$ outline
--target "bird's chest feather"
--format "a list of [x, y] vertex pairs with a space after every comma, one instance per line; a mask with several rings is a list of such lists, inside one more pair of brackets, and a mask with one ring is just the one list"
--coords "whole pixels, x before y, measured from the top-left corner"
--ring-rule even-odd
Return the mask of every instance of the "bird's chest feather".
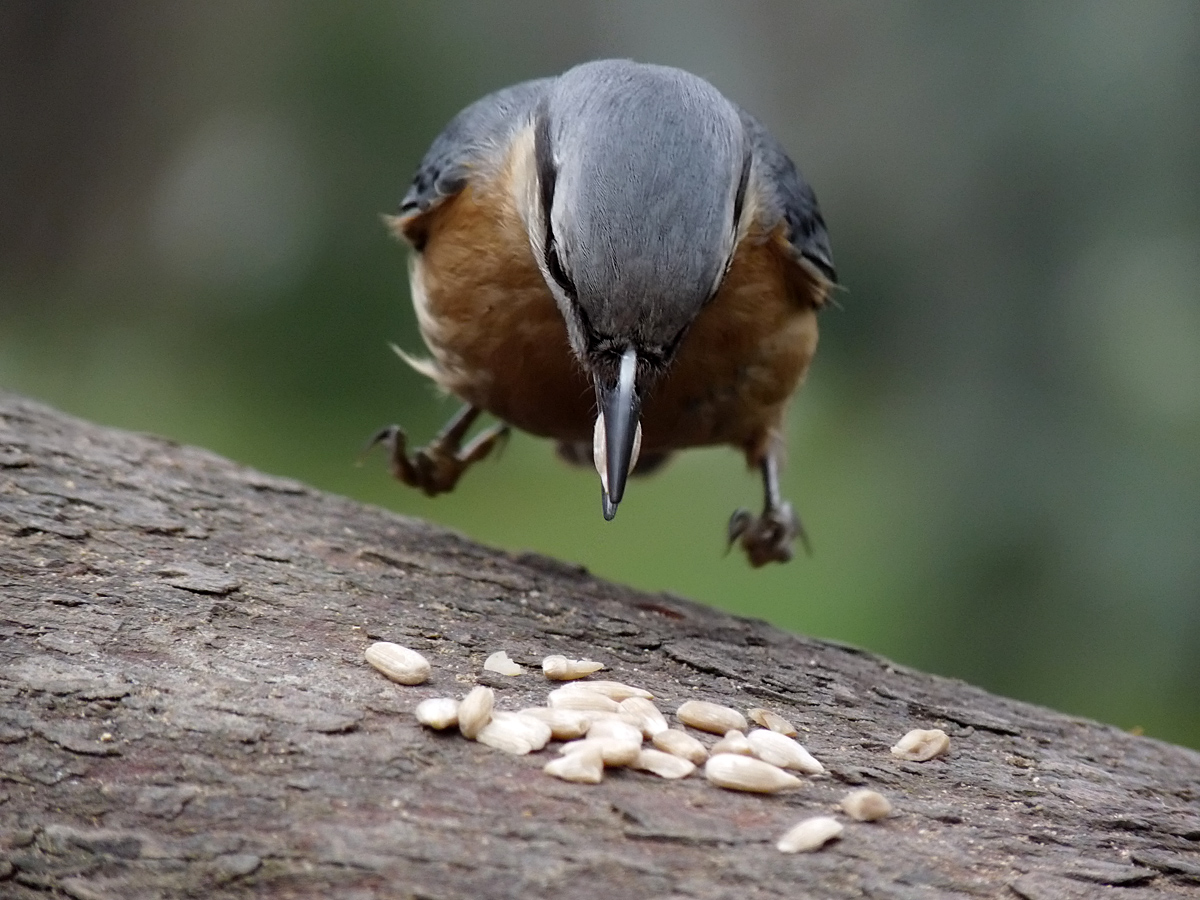
[[[495, 185], [473, 184], [432, 213], [425, 249], [414, 258], [411, 275], [414, 302], [421, 331], [436, 361], [436, 370], [430, 372], [444, 389], [527, 432], [559, 440], [590, 443], [595, 413], [593, 388], [570, 348], [564, 322], [532, 254], [524, 226], [501, 179]], [[644, 449], [665, 450], [716, 444], [735, 444], [754, 456], [761, 452], [781, 422], [786, 403], [805, 374], [816, 347], [817, 331], [814, 303], [797, 284], [794, 268], [772, 236], [743, 240], [720, 291], [694, 322], [671, 369], [653, 388], [643, 407]]]
[[524, 226], [502, 184], [472, 185], [446, 202], [433, 214], [424, 251], [414, 257], [411, 273], [412, 291], [421, 332], [436, 361], [435, 378], [444, 389], [527, 432], [561, 440], [590, 440], [594, 407], [593, 389], [570, 348], [564, 322], [533, 257]]
[[643, 411], [644, 446], [653, 449], [725, 444], [740, 446], [754, 459], [760, 457], [776, 429], [780, 427], [787, 403], [803, 379], [817, 347], [817, 308], [823, 300], [823, 288], [808, 281], [789, 258], [781, 228], [769, 235], [752, 235], [741, 242], [719, 292], [701, 312], [690, 329], [671, 368], [656, 385]]

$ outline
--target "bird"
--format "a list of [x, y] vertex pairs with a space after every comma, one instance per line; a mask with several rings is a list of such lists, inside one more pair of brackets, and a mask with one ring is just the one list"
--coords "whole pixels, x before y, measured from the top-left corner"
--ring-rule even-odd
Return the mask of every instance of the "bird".
[[[456, 115], [429, 147], [396, 214], [383, 217], [390, 232], [411, 245], [409, 277], [417, 324], [431, 356], [422, 359], [394, 348], [410, 365], [464, 404], [428, 445], [409, 453], [405, 430], [393, 424], [379, 431], [368, 446], [385, 443], [395, 478], [432, 496], [454, 489], [463, 472], [502, 443], [512, 428], [556, 441], [558, 455], [571, 463], [595, 465], [601, 484], [601, 512], [613, 519], [630, 477], [657, 471], [677, 450], [714, 445], [733, 445], [762, 476], [764, 503], [760, 516], [738, 508], [726, 528], [727, 547], [739, 541], [753, 567], [792, 559], [797, 537], [808, 550], [808, 538], [794, 508], [780, 493], [785, 410], [809, 369], [818, 340], [817, 315], [838, 285], [828, 234], [813, 190], [769, 130], [707, 81], [680, 69], [625, 60], [598, 60], [577, 65], [560, 75], [523, 82], [487, 95]], [[467, 434], [484, 411], [498, 420], [468, 442]]]

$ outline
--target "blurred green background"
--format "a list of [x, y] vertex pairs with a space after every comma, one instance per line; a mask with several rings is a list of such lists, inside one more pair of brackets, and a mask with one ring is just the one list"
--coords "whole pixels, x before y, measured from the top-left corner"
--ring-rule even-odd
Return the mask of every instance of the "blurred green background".
[[[1186, 2], [643, 2], [514, 3], [318, 2], [92, 3], [0, 2], [0, 384], [100, 422], [172, 436], [279, 474], [452, 526], [490, 544], [550, 553], [643, 588], [668, 590], [788, 628], [863, 645], [903, 662], [1167, 739], [1200, 747], [1200, 3]], [[704, 76], [771, 126], [818, 190], [847, 294], [822, 320], [822, 346], [807, 386], [792, 407], [786, 492], [801, 509], [817, 550], [813, 558], [754, 572], [738, 554], [722, 556], [725, 521], [736, 505], [759, 506], [759, 484], [732, 450], [695, 451], [629, 491], [615, 523], [601, 521], [596, 475], [558, 464], [548, 443], [519, 436], [447, 496], [430, 501], [389, 480], [382, 454], [354, 466], [364, 438], [392, 421], [423, 442], [455, 408], [392, 355], [387, 342], [420, 350], [406, 284], [406, 252], [386, 235], [377, 215], [393, 210], [427, 144], [458, 109], [489, 90], [606, 55], [678, 65]]]

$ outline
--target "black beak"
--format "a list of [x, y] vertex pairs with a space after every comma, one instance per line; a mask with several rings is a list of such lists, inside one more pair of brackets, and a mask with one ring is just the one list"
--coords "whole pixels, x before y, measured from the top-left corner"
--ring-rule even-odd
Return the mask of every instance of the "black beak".
[[[630, 346], [622, 356], [616, 386], [609, 387], [597, 384], [596, 390], [604, 428], [603, 462], [605, 467], [606, 483], [602, 492], [602, 506], [604, 518], [611, 521], [615, 516], [617, 507], [622, 498], [627, 478], [633, 461], [639, 428], [640, 400], [635, 390], [637, 359], [634, 349]], [[598, 451], [597, 466], [601, 462]]]

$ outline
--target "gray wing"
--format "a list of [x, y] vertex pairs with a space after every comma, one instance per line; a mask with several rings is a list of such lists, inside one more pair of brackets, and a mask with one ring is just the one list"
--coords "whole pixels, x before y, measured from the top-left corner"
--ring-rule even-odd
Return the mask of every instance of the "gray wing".
[[455, 116], [426, 152], [400, 205], [397, 219], [407, 235], [416, 242], [415, 236], [409, 233], [409, 226], [415, 219], [463, 189], [474, 169], [505, 149], [508, 139], [532, 114], [537, 105], [546, 94], [552, 79], [537, 79], [512, 86], [486, 96], [470, 105]]
[[780, 144], [755, 117], [739, 109], [744, 126], [750, 139], [756, 166], [759, 170], [765, 201], [775, 209], [769, 209], [769, 214], [776, 214], [787, 223], [788, 239], [798, 257], [811, 263], [832, 283], [836, 284], [837, 278], [826, 228], [815, 194]]

